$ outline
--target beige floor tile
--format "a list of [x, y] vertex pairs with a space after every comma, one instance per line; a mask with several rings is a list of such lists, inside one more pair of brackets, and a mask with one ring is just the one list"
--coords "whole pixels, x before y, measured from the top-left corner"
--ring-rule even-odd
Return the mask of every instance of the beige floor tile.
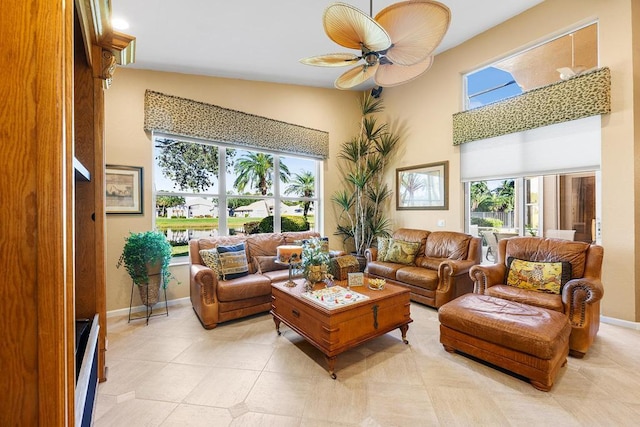
[[526, 399], [521, 395], [517, 393], [490, 393], [493, 400], [513, 426], [542, 427], [554, 426], [573, 427], [579, 427], [583, 425], [572, 415], [566, 412], [553, 396], [553, 388], [552, 391], [547, 393], [536, 390], [536, 394], [528, 396]]
[[365, 373], [366, 377], [369, 381], [398, 384], [415, 385], [415, 384], [422, 385], [422, 380], [419, 374], [420, 370], [416, 363], [416, 361], [410, 351], [405, 351], [401, 353], [380, 352], [369, 355], [366, 360], [366, 369]]
[[430, 396], [438, 419], [441, 425], [446, 426], [509, 426], [511, 425], [506, 417], [501, 411], [489, 392], [476, 389], [464, 389], [449, 387], [428, 387], [428, 392]]
[[371, 418], [382, 426], [433, 426], [438, 425], [438, 420], [429, 395], [422, 385], [411, 385], [388, 383], [368, 382], [367, 386], [368, 398], [368, 412]]
[[225, 427], [230, 426], [233, 420], [228, 410], [219, 408], [182, 404], [177, 407], [166, 419], [161, 425], [161, 427]]
[[215, 350], [212, 356], [212, 366], [241, 369], [260, 370], [264, 369], [274, 351], [274, 347], [268, 345], [264, 345], [249, 343], [245, 343], [241, 341], [221, 343]]
[[300, 419], [295, 417], [291, 417], [279, 415], [249, 412], [233, 420], [230, 425], [233, 427], [252, 427], [256, 426], [265, 427], [296, 427], [300, 425]]
[[156, 426], [160, 426], [162, 423], [177, 406], [177, 404], [173, 403], [159, 401], [136, 399], [131, 399], [116, 405], [99, 418], [95, 419], [94, 427], [112, 427], [135, 426], [146, 426], [151, 427]]
[[569, 358], [567, 367], [562, 368], [553, 388], [547, 393], [536, 390], [528, 382], [465, 356], [447, 353], [439, 342], [439, 323], [435, 309], [412, 303], [412, 322], [408, 333], [409, 345], [403, 344], [397, 330], [339, 355], [336, 362], [337, 380], [330, 379], [323, 354], [285, 325], [281, 326], [282, 335], [278, 336], [271, 316], [267, 313], [224, 323], [211, 330], [203, 329], [189, 304], [170, 308], [170, 316], [150, 319], [149, 326], [140, 321], [127, 323], [126, 316], [108, 318], [107, 381], [99, 385], [95, 414], [96, 426], [159, 425], [274, 425], [316, 427], [375, 427], [424, 425], [459, 426], [543, 425], [582, 426], [636, 425], [640, 415], [640, 395], [638, 391], [640, 364], [636, 349], [640, 343], [640, 332], [604, 323], [593, 346], [583, 359]]
[[303, 418], [308, 419], [313, 419], [345, 424], [358, 424], [367, 417], [367, 390], [366, 386], [363, 382], [334, 380], [327, 376], [323, 376], [314, 383], [312, 395], [308, 396], [304, 410]]
[[243, 402], [246, 398], [252, 389], [259, 376], [259, 372], [248, 370], [242, 370], [227, 368], [210, 368], [209, 372], [183, 401], [195, 405], [213, 406], [221, 408], [230, 408]]
[[608, 399], [586, 399], [577, 397], [555, 396], [554, 397], [564, 409], [575, 417], [582, 426], [602, 426], [633, 427], [638, 426], [638, 413], [634, 410], [624, 403], [617, 400], [613, 396]]
[[246, 399], [246, 403], [250, 411], [264, 413], [297, 417], [302, 416], [306, 400], [311, 396], [316, 396], [315, 391], [316, 383], [312, 378], [305, 376], [297, 376], [281, 373], [263, 372], [259, 377]]
[[99, 383], [98, 390], [98, 394], [115, 395], [119, 395], [134, 391], [136, 387], [143, 379], [151, 377], [157, 374], [167, 363], [144, 361], [120, 359], [111, 359], [107, 358], [108, 373], [107, 382]]
[[153, 375], [141, 379], [139, 384], [135, 388], [135, 397], [143, 399], [148, 399], [177, 402], [181, 402], [209, 373], [211, 368], [199, 366], [170, 363]]
[[293, 375], [307, 375], [313, 377], [327, 374], [324, 358], [319, 351], [311, 346], [310, 351], [311, 355], [306, 353], [295, 346], [280, 346], [274, 350], [264, 370], [270, 372], [276, 372], [285, 373]]

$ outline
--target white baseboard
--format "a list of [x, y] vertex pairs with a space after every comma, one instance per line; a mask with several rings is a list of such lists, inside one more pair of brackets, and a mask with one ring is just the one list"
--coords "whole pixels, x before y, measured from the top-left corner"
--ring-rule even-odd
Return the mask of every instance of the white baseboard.
[[[123, 308], [119, 309], [108, 311], [106, 317], [108, 318], [118, 316], [129, 315], [129, 308]], [[167, 305], [170, 306], [181, 305], [186, 303], [190, 304], [190, 297], [185, 297], [183, 298], [175, 299], [167, 301]], [[136, 313], [146, 311], [146, 305], [138, 305], [140, 306], [131, 307], [131, 313]], [[164, 305], [161, 300], [158, 304], [161, 306]]]
[[610, 317], [603, 316], [599, 316], [602, 323], [604, 323], [636, 330], [640, 330], [640, 323], [628, 321]]

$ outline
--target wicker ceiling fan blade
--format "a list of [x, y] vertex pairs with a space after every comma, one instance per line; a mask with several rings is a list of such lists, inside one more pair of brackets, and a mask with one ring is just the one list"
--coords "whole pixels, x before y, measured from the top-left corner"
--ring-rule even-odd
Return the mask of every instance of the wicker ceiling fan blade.
[[375, 74], [375, 81], [378, 86], [387, 87], [396, 86], [415, 79], [428, 70], [433, 63], [433, 57], [429, 56], [424, 60], [413, 65], [408, 66], [404, 66], [396, 64], [381, 64]]
[[350, 5], [343, 3], [335, 3], [326, 8], [323, 17], [324, 29], [329, 38], [338, 44], [345, 47], [353, 49], [362, 50], [361, 44], [371, 51], [379, 51], [387, 49], [391, 46], [391, 39], [382, 26], [362, 11]]
[[347, 53], [337, 53], [335, 54], [330, 54], [314, 56], [301, 59], [300, 62], [306, 65], [320, 66], [329, 67], [337, 67], [353, 65], [361, 58], [356, 55]]
[[379, 68], [378, 64], [372, 66], [360, 65], [349, 70], [336, 79], [334, 83], [335, 87], [342, 90], [349, 89], [362, 83], [370, 78], [375, 74], [377, 69]]
[[403, 65], [413, 65], [430, 56], [442, 40], [449, 26], [451, 17], [449, 8], [439, 2], [426, 0], [413, 0], [394, 4], [384, 9], [377, 14], [375, 19], [389, 34], [394, 46], [385, 54], [392, 63]]

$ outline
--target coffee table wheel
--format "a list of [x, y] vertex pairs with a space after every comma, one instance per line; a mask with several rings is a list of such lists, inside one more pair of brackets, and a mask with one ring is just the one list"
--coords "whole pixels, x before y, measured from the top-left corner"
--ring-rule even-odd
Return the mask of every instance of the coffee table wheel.
[[337, 377], [336, 373], [334, 372], [330, 372], [330, 377], [335, 380]]
[[408, 345], [409, 343], [409, 342], [406, 338], [402, 338], [404, 339], [402, 340], [404, 344]]

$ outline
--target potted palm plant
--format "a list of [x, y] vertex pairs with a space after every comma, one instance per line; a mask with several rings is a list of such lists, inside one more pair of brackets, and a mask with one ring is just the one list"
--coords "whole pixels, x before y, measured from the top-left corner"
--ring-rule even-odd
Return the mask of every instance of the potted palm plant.
[[125, 239], [125, 245], [117, 264], [117, 268], [124, 266], [133, 281], [138, 287], [141, 299], [144, 304], [150, 307], [158, 302], [160, 286], [165, 289], [169, 282], [173, 277], [169, 270], [169, 265], [172, 254], [171, 247], [164, 234], [158, 231], [147, 231], [138, 233], [131, 233]]
[[361, 264], [361, 269], [364, 269], [364, 253], [367, 248], [371, 247], [377, 237], [389, 236], [390, 222], [384, 211], [393, 192], [385, 181], [386, 168], [399, 141], [399, 136], [390, 131], [387, 123], [379, 124], [376, 114], [383, 111], [382, 99], [375, 98], [365, 91], [360, 101], [361, 119], [358, 134], [342, 144], [338, 156], [341, 161], [341, 170], [343, 175], [344, 187], [332, 195], [332, 200], [340, 209], [336, 234], [341, 235], [344, 241], [353, 245], [354, 252]]

